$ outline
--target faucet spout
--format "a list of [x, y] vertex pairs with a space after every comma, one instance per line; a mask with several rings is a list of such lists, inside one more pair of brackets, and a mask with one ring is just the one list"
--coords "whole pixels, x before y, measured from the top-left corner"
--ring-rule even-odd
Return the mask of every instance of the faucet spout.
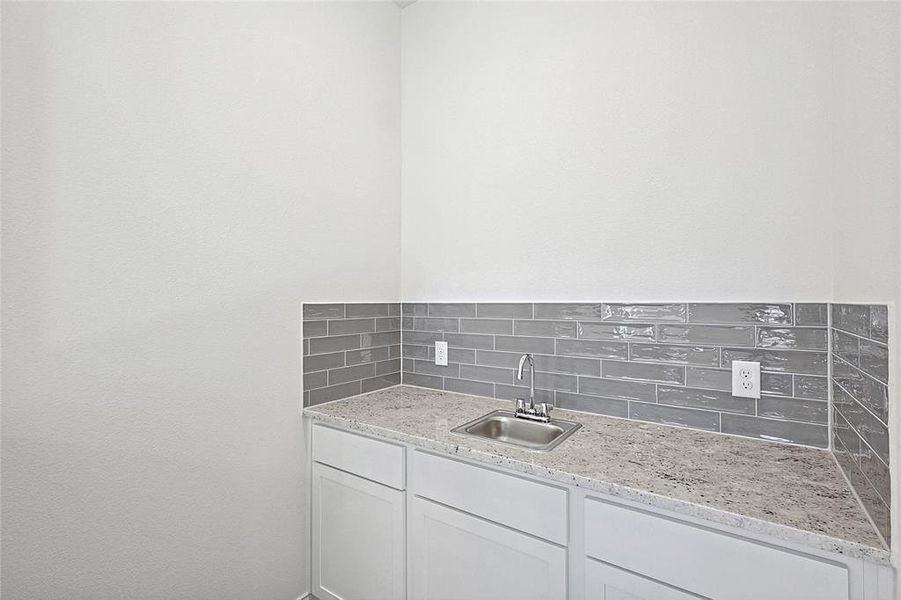
[[526, 361], [529, 364], [530, 380], [529, 408], [534, 411], [534, 361], [531, 353], [522, 355], [519, 361], [517, 372], [517, 380], [523, 380], [523, 371]]

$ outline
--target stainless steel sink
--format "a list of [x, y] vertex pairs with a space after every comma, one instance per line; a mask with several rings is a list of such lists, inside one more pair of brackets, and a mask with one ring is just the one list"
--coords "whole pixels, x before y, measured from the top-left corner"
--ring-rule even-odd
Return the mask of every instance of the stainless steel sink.
[[471, 421], [452, 430], [452, 432], [489, 440], [510, 444], [537, 451], [548, 451], [553, 449], [581, 427], [579, 423], [555, 419], [548, 423], [537, 422], [515, 417], [512, 411], [498, 410]]

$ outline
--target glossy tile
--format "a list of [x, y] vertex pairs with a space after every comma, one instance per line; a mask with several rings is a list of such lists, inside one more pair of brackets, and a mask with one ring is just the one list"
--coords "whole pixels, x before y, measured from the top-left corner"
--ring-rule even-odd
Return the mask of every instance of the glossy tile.
[[534, 358], [536, 369], [540, 371], [595, 376], [600, 375], [600, 361], [596, 359], [560, 356], [536, 355]]
[[883, 305], [870, 305], [870, 331], [869, 338], [877, 342], [888, 343], [888, 313], [887, 306]]
[[424, 317], [428, 315], [428, 303], [403, 303], [401, 306], [401, 315], [405, 317]]
[[632, 343], [630, 347], [630, 357], [631, 361], [674, 363], [686, 365], [698, 365], [716, 367], [719, 363], [719, 350], [713, 347], [683, 346], [644, 344]]
[[832, 335], [832, 350], [834, 354], [853, 365], [859, 366], [859, 358], [860, 354], [859, 349], [860, 338], [835, 329]]
[[428, 315], [431, 317], [476, 317], [476, 305], [463, 303], [428, 303]]
[[446, 377], [444, 380], [444, 389], [448, 391], [479, 396], [494, 397], [494, 384], [482, 382]]
[[303, 333], [304, 338], [328, 336], [328, 321], [322, 320], [320, 321], [304, 321], [302, 325]]
[[401, 384], [401, 374], [397, 372], [390, 374], [382, 375], [371, 378], [365, 379], [361, 381], [361, 393], [365, 393]]
[[658, 341], [668, 343], [691, 344], [722, 345], [741, 346], [753, 347], [755, 339], [753, 326], [706, 325], [696, 324], [687, 324], [683, 325], [658, 325]]
[[310, 391], [310, 404], [315, 405], [356, 395], [361, 393], [361, 381], [354, 381], [352, 382], [315, 389]]
[[827, 375], [827, 352], [820, 352], [797, 350], [744, 349], [736, 348], [723, 348], [721, 355], [721, 367], [730, 369], [732, 360], [756, 361], [761, 363], [761, 369], [766, 370], [800, 374]]
[[345, 304], [327, 304], [307, 303], [303, 305], [303, 320], [309, 320], [339, 318], [344, 318], [345, 314], [344, 312], [345, 308]]
[[[498, 383], [494, 385], [494, 393], [496, 398], [502, 400], [528, 399], [530, 390], [528, 386], [513, 386]], [[554, 391], [535, 388], [535, 402], [545, 402], [553, 404], [554, 400]]]
[[888, 361], [888, 349], [885, 345], [866, 339], [861, 339], [859, 350], [859, 365], [861, 370], [866, 373], [883, 382], [888, 382], [888, 374], [889, 370]]
[[824, 326], [828, 326], [828, 304], [824, 303], [795, 303], [794, 310], [795, 324], [801, 326], [815, 326], [819, 325]]
[[513, 331], [513, 321], [502, 319], [478, 319], [460, 319], [460, 332], [465, 333], [493, 334], [506, 335], [512, 335]]
[[675, 366], [602, 360], [602, 376], [608, 378], [630, 380], [643, 380], [663, 383], [684, 384], [685, 380], [685, 369], [681, 366]]
[[495, 349], [501, 351], [508, 351], [526, 353], [530, 353], [553, 354], [555, 350], [555, 341], [551, 338], [516, 336], [495, 336]]
[[400, 317], [382, 317], [380, 318], [376, 318], [376, 332], [391, 331], [400, 331]]
[[758, 327], [757, 346], [764, 348], [823, 350], [827, 350], [827, 330], [823, 328], [803, 327], [786, 327], [782, 328], [766, 327]]
[[317, 372], [305, 373], [303, 377], [303, 384], [304, 390], [308, 391], [314, 389], [324, 387], [328, 385], [328, 371], [315, 371]]
[[733, 397], [729, 392], [690, 388], [665, 386], [660, 385], [657, 392], [658, 404], [708, 409], [716, 411], [755, 414], [755, 399]]
[[447, 365], [436, 365], [432, 360], [414, 360], [414, 372], [423, 374], [436, 375], [446, 377], [458, 377], [460, 364], [454, 363], [450, 363]]
[[376, 375], [379, 376], [397, 373], [401, 370], [401, 360], [398, 358], [375, 362], [376, 371]]
[[454, 318], [413, 317], [413, 326], [414, 330], [423, 331], [448, 332], [455, 332], [459, 331], [459, 320]]
[[595, 378], [582, 376], [579, 380], [579, 392], [583, 394], [617, 399], [642, 401], [647, 402], [656, 402], [656, 386], [652, 384]]
[[369, 334], [364, 333], [360, 335], [360, 343], [361, 347], [389, 346], [401, 343], [401, 338], [399, 330], [392, 332], [385, 332]]
[[600, 321], [603, 317], [603, 306], [599, 303], [537, 303], [533, 305], [534, 307], [534, 319], [560, 319], [583, 320], [595, 320]]
[[868, 305], [846, 304], [834, 304], [831, 306], [832, 314], [832, 327], [838, 329], [856, 334], [862, 336], [868, 336], [870, 327], [870, 311]]
[[371, 363], [366, 363], [358, 365], [347, 367], [332, 369], [328, 370], [328, 385], [334, 385], [371, 377], [375, 376], [375, 366]]
[[556, 353], [559, 355], [578, 356], [602, 358], [616, 358], [626, 360], [628, 359], [628, 344], [615, 342], [588, 340], [569, 340], [559, 339], [556, 343]]
[[512, 369], [471, 365], [460, 365], [460, 377], [464, 379], [486, 382], [497, 383], [501, 383], [510, 385], [514, 384], [516, 372]]
[[828, 428], [824, 425], [820, 425], [788, 421], [743, 415], [722, 413], [722, 433], [758, 438], [771, 441], [799, 444], [824, 448], [828, 447]]
[[375, 319], [370, 318], [368, 319], [354, 319], [332, 320], [328, 321], [328, 335], [332, 336], [359, 333], [368, 333], [375, 332]]
[[400, 311], [399, 304], [395, 303], [350, 303], [345, 305], [346, 318], [381, 317], [392, 317], [400, 315]]
[[480, 318], [522, 319], [529, 319], [533, 317], [531, 303], [479, 303], [476, 307], [477, 316]]
[[346, 351], [346, 365], [352, 365], [387, 360], [390, 355], [389, 347], [386, 346], [382, 347]]
[[525, 320], [516, 320], [514, 323], [514, 335], [521, 336], [555, 337], [558, 338], [574, 338], [577, 334], [576, 322], [570, 321], [547, 321]]
[[495, 344], [495, 338], [489, 335], [473, 334], [462, 334], [446, 333], [444, 336], [445, 341], [448, 341], [449, 347], [478, 349], [484, 349], [489, 350], [494, 348]]
[[620, 340], [655, 341], [655, 333], [654, 326], [650, 324], [633, 324], [599, 323], [578, 321], [578, 337], [586, 339], [607, 340], [615, 341]]
[[838, 386], [833, 386], [833, 399], [834, 405], [837, 410], [864, 441], [885, 463], [889, 463], [889, 437], [887, 427], [859, 403], [852, 398], [847, 392]]
[[709, 411], [637, 402], [629, 402], [629, 418], [638, 420], [647, 421], [669, 425], [685, 427], [710, 431], [720, 431], [720, 413]]
[[415, 373], [407, 371], [404, 371], [402, 375], [402, 381], [405, 385], [409, 385], [437, 389], [443, 389], [443, 378], [439, 376]]
[[557, 391], [555, 397], [555, 405], [560, 408], [617, 417], [624, 418], [628, 418], [628, 401], [615, 399], [592, 396], [581, 394]]
[[334, 352], [336, 353], [318, 354], [309, 355], [303, 359], [303, 369], [304, 373], [341, 367], [345, 366], [345, 356], [344, 352]]
[[602, 310], [602, 319], [606, 321], [665, 321], [684, 322], [686, 318], [686, 305], [682, 304], [630, 304], [622, 303], [610, 304], [604, 303]]
[[798, 375], [794, 377], [794, 394], [797, 398], [820, 400], [827, 400], [829, 386], [827, 377], [806, 376]]
[[688, 307], [688, 321], [695, 323], [740, 323], [783, 324], [790, 325], [793, 321], [791, 304], [743, 303], [690, 303]]
[[757, 415], [763, 417], [776, 418], [784, 420], [815, 423], [824, 425], [828, 424], [828, 401], [820, 400], [812, 400], [771, 396], [762, 396], [757, 403]]

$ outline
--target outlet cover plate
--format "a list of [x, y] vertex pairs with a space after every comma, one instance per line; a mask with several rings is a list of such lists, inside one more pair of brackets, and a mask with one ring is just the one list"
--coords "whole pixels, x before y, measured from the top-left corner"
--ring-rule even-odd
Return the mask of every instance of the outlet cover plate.
[[732, 361], [732, 395], [738, 397], [753, 398], [760, 399], [760, 363], [749, 361]]
[[442, 341], [435, 341], [435, 365], [444, 366], [448, 366], [448, 342]]

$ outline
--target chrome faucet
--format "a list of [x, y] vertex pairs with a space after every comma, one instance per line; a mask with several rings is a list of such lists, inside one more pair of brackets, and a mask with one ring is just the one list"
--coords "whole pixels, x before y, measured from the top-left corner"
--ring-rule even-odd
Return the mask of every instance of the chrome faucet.
[[517, 379], [521, 381], [523, 378], [523, 371], [526, 361], [529, 365], [530, 379], [530, 393], [527, 406], [524, 399], [518, 398], [515, 401], [515, 407], [514, 416], [520, 418], [543, 422], [550, 422], [550, 412], [554, 406], [544, 403], [535, 404], [535, 394], [534, 379], [535, 373], [534, 360], [532, 354], [525, 354], [520, 357], [517, 372]]

